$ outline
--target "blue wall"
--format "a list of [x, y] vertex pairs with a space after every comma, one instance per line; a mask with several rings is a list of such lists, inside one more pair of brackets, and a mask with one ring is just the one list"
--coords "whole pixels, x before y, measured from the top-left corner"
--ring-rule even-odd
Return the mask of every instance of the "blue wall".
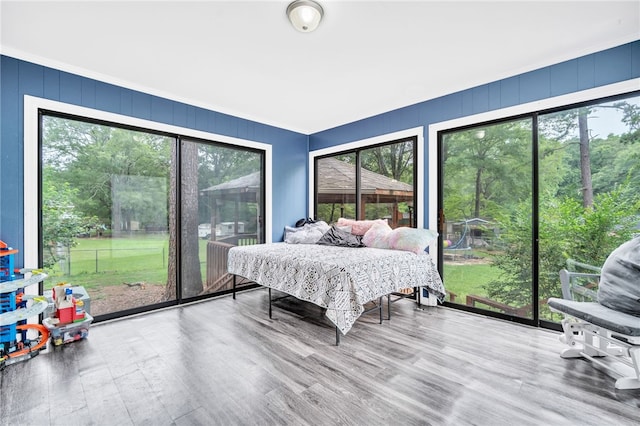
[[[8, 57], [0, 55], [0, 239], [17, 249], [23, 246], [23, 173], [37, 173], [33, 170], [23, 170], [23, 95], [29, 95], [114, 113], [268, 144], [272, 145], [273, 167], [272, 229], [273, 241], [282, 240], [284, 227], [307, 215], [307, 170], [308, 136], [301, 134], [135, 91]], [[15, 265], [22, 266], [22, 256], [18, 255]]]
[[[314, 134], [309, 136], [309, 149], [312, 151], [424, 125], [424, 135], [425, 147], [429, 144], [428, 126], [434, 123], [445, 121], [580, 91], [640, 77], [640, 40], [621, 46], [512, 77], [395, 110]], [[424, 196], [425, 204], [422, 211], [425, 226], [433, 225], [428, 223], [428, 197]], [[429, 186], [428, 154], [425, 148], [425, 189]]]

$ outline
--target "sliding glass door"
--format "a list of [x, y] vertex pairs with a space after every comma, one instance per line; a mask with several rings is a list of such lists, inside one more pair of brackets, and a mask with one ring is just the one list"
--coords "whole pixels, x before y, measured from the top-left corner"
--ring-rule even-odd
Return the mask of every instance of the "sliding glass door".
[[[540, 322], [558, 322], [560, 318], [550, 312], [546, 304], [548, 297], [562, 297], [559, 272], [563, 267], [585, 272], [596, 272], [612, 250], [625, 241], [640, 233], [640, 164], [640, 96], [633, 94], [612, 99], [532, 114], [525, 117], [441, 132], [439, 136], [440, 174], [441, 270], [448, 292], [448, 302], [466, 309], [489, 312], [493, 315]], [[597, 281], [587, 283], [597, 290]]]
[[44, 286], [45, 291], [62, 282], [84, 287], [90, 298], [90, 313], [98, 321], [171, 305], [230, 291], [233, 282], [226, 270], [227, 253], [231, 246], [265, 242], [265, 151], [216, 141], [191, 139], [181, 136], [50, 112], [40, 112], [41, 250], [42, 264], [49, 277]]

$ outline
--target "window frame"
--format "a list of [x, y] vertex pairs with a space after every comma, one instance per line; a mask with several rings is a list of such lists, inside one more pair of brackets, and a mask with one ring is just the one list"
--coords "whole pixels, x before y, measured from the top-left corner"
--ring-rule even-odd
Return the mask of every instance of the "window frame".
[[364, 150], [378, 146], [394, 143], [414, 138], [416, 145], [414, 151], [414, 184], [416, 193], [415, 198], [415, 219], [416, 227], [420, 228], [424, 228], [424, 216], [421, 211], [430, 211], [424, 205], [424, 126], [417, 127], [342, 144], [322, 149], [314, 150], [309, 152], [309, 212], [316, 212], [316, 187], [315, 183], [316, 177], [316, 172], [315, 167], [316, 159], [333, 156], [338, 154], [347, 153]]

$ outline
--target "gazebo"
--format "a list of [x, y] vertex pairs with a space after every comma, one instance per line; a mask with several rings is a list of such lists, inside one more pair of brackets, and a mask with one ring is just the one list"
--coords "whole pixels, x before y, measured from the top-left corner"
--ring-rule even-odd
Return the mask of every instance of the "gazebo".
[[[220, 209], [225, 202], [230, 202], [234, 203], [234, 236], [239, 235], [239, 214], [242, 203], [252, 203], [260, 206], [262, 190], [261, 179], [261, 172], [256, 172], [201, 190], [200, 194], [209, 198], [209, 202], [212, 207], [211, 228], [212, 226], [211, 239], [216, 240], [216, 226], [221, 222], [220, 217]], [[257, 213], [256, 222], [257, 226], [255, 238], [257, 243], [262, 233], [262, 221], [260, 215], [260, 208], [257, 208]]]
[[[403, 215], [398, 209], [398, 203], [405, 202], [410, 206], [408, 226], [413, 223], [413, 215], [414, 189], [412, 185], [397, 180], [365, 169], [361, 169], [360, 178], [360, 219], [365, 219], [365, 208], [367, 204], [391, 204], [393, 210], [390, 218], [388, 217], [391, 227], [397, 227]], [[355, 203], [356, 197], [356, 180], [355, 165], [331, 157], [321, 159], [317, 168], [317, 204], [328, 204], [341, 205]], [[344, 212], [342, 210], [339, 215], [343, 216]]]

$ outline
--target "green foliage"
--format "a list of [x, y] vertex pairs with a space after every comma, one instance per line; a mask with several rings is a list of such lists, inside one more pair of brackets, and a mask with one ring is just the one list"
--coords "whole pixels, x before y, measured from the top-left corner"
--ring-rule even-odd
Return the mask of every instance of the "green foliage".
[[377, 147], [362, 151], [360, 160], [362, 168], [402, 182], [413, 184], [413, 167], [414, 163], [413, 152], [413, 141], [405, 141]]
[[[584, 208], [578, 200], [567, 198], [560, 200], [553, 198], [546, 198], [541, 201], [539, 212], [540, 216], [538, 253], [539, 271], [539, 295], [541, 299], [561, 296], [559, 292], [558, 273], [565, 265], [568, 258], [596, 266], [602, 265], [611, 251], [624, 242], [631, 238], [639, 218], [640, 198], [628, 198], [628, 182], [611, 192], [598, 195], [592, 208]], [[504, 215], [499, 219], [500, 227], [506, 231], [501, 236], [507, 248], [504, 253], [496, 255], [494, 265], [502, 271], [501, 279], [489, 282], [486, 287], [488, 297], [515, 306], [523, 306], [531, 303], [532, 248], [531, 208], [524, 203], [511, 215]]]
[[444, 206], [447, 216], [454, 220], [477, 217], [492, 218], [505, 209], [510, 209], [523, 199], [530, 196], [532, 158], [531, 143], [531, 120], [515, 120], [508, 122], [446, 134], [443, 139], [443, 153], [445, 178], [443, 190], [445, 194]]
[[75, 245], [77, 235], [83, 231], [83, 220], [77, 213], [73, 203], [77, 192], [67, 183], [57, 181], [50, 177], [54, 174], [52, 169], [44, 167], [43, 171], [42, 202], [43, 232], [44, 267], [48, 268], [64, 257], [67, 249]]
[[[43, 129], [43, 163], [53, 171], [49, 178], [69, 184], [74, 191], [73, 203], [80, 216], [97, 217], [102, 223], [113, 225], [115, 231], [122, 229], [129, 230], [131, 221], [136, 221], [143, 225], [148, 224], [166, 223], [170, 149], [171, 138], [155, 134], [53, 117], [45, 115]], [[116, 217], [112, 217], [112, 205], [117, 205]]]

